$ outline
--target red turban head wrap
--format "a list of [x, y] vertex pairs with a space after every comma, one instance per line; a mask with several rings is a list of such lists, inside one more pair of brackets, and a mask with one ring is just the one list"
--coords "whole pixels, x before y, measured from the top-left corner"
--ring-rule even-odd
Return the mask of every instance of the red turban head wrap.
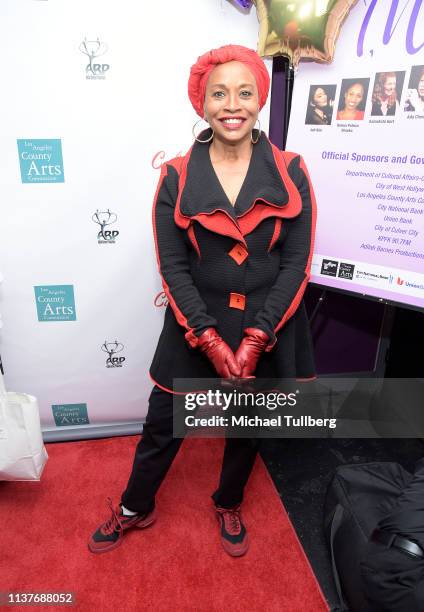
[[259, 110], [263, 107], [266, 101], [268, 95], [270, 82], [268, 71], [263, 61], [255, 51], [246, 47], [237, 45], [226, 45], [216, 49], [211, 50], [199, 57], [196, 63], [191, 67], [188, 85], [188, 92], [189, 98], [197, 114], [204, 118], [204, 105], [206, 86], [207, 81], [210, 73], [217, 65], [232, 61], [239, 61], [243, 63], [248, 67], [255, 77], [259, 98]]

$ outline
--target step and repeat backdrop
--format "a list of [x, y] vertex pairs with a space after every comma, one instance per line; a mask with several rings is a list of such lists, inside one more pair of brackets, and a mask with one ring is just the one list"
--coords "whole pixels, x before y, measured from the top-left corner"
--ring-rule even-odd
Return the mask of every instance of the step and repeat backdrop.
[[[0, 190], [2, 237], [0, 244], [0, 309], [1, 313], [0, 348], [7, 390], [31, 393], [38, 398], [43, 428], [91, 427], [95, 425], [141, 421], [147, 412], [147, 402], [152, 386], [148, 371], [161, 330], [166, 302], [156, 264], [151, 216], [153, 198], [162, 162], [188, 150], [192, 142], [192, 127], [197, 118], [186, 94], [190, 66], [207, 49], [230, 43], [256, 48], [258, 23], [255, 10], [245, 11], [229, 0], [141, 2], [137, 0], [122, 0], [118, 3], [99, 0], [2, 0], [0, 7], [0, 39], [3, 50], [1, 111]], [[269, 105], [261, 112], [261, 125], [267, 130]]]
[[333, 64], [327, 66], [301, 63], [295, 81], [287, 148], [302, 151], [313, 178], [319, 207], [317, 231], [311, 281], [326, 286], [418, 308], [424, 308], [424, 4], [421, 0], [406, 2], [395, 0], [365, 0], [356, 3], [341, 31]]

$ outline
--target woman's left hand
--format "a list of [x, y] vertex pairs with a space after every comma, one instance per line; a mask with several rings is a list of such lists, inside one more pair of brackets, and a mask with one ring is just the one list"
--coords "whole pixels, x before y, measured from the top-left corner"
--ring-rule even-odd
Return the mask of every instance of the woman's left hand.
[[263, 351], [266, 347], [269, 341], [269, 336], [261, 330], [256, 328], [247, 328], [243, 331], [245, 335], [240, 344], [240, 345], [235, 354], [235, 358], [241, 368], [241, 373], [240, 377], [243, 378], [250, 376], [254, 373], [260, 356]]

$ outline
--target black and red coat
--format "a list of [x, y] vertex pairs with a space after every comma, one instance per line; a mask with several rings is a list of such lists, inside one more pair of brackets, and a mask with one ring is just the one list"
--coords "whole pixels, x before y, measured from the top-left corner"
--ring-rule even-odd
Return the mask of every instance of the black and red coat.
[[164, 324], [150, 368], [150, 377], [160, 387], [172, 392], [174, 378], [216, 378], [217, 374], [208, 359], [196, 346], [200, 334], [209, 327], [214, 327], [235, 353], [241, 341], [245, 327], [256, 327], [267, 333], [271, 340], [260, 358], [255, 373], [258, 378], [313, 378], [315, 374], [312, 342], [303, 297], [310, 275], [316, 220], [316, 204], [307, 169], [300, 154], [279, 151], [262, 132], [259, 141], [254, 145], [248, 171], [234, 206], [229, 201], [210, 162], [209, 145], [196, 142], [185, 156], [176, 158], [163, 165], [155, 197], [152, 214], [157, 260], [164, 290], [169, 301], [165, 311]]

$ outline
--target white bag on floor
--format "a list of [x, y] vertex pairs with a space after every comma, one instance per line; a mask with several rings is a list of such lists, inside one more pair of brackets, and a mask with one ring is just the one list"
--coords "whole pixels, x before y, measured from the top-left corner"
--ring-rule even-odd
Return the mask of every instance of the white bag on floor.
[[0, 480], [14, 481], [19, 480], [39, 480], [48, 457], [48, 455], [43, 443], [41, 431], [38, 404], [35, 397], [27, 394], [14, 392], [2, 392], [0, 387]]

